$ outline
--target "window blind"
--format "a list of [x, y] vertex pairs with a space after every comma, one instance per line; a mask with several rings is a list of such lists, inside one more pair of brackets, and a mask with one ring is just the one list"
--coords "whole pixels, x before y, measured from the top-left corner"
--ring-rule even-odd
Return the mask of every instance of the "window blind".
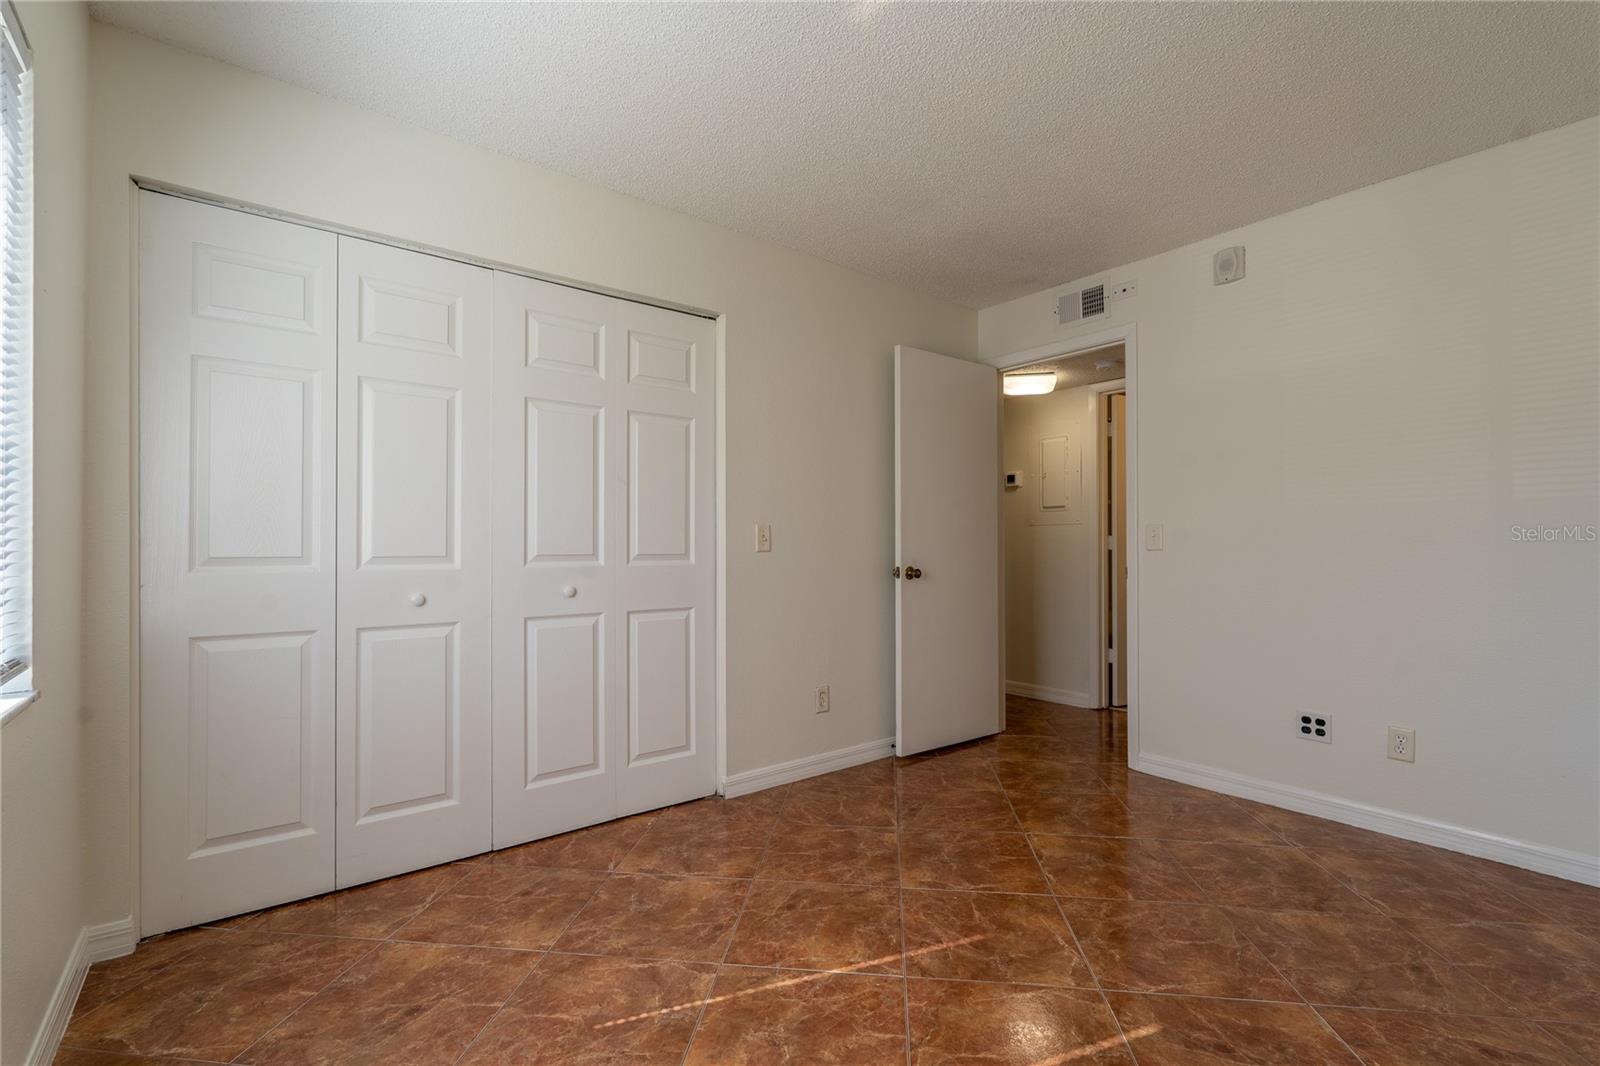
[[30, 53], [14, 8], [8, 1], [3, 6], [5, 40], [0, 46], [0, 270], [4, 270], [0, 286], [0, 693], [13, 693], [31, 687], [32, 621], [32, 448], [33, 424], [32, 371], [32, 174]]

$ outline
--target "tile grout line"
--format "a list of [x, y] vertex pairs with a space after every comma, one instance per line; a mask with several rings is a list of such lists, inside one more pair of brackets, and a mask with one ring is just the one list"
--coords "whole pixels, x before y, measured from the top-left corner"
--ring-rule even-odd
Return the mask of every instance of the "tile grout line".
[[[501, 1014], [524, 985], [542, 965], [554, 946], [577, 918], [591, 903], [602, 887], [611, 879], [612, 874], [609, 869], [597, 882], [586, 900], [568, 919], [550, 940], [549, 946], [542, 950], [529, 969], [510, 991], [506, 998], [467, 1043], [452, 1062], [459, 1063], [470, 1053], [471, 1049]], [[622, 855], [615, 861], [620, 863]]]
[[1273, 971], [1300, 999], [1302, 1005], [1308, 1008], [1326, 1030], [1354, 1059], [1356, 1063], [1366, 1066], [1365, 1061], [1334, 1028], [1314, 1005], [1310, 1001], [1303, 990], [1269, 957], [1247, 930], [1237, 923], [1227, 909], [1219, 905], [1215, 908], [1227, 923]]
[[[1075, 949], [1087, 969], [1104, 1006], [1111, 1018], [1122, 1043], [1134, 1065], [1138, 1066], [1138, 1055], [1127, 1035], [1120, 1019], [1111, 1004], [1102, 982], [1083, 948], [1080, 940], [1062, 906], [1060, 897], [1056, 896], [1052, 888], [1051, 897], [1060, 918], [1068, 930]], [[1024, 838], [1041, 876], [1049, 888], [1053, 884], [1034, 848], [1031, 836], [1025, 834]], [[1018, 825], [1022, 824], [1016, 813], [1009, 790], [1001, 787]]]
[[300, 1010], [334, 985], [356, 967], [379, 951], [387, 941], [377, 941], [348, 964], [323, 985], [296, 1005], [287, 1015], [261, 1033], [245, 1048], [230, 1059], [232, 1063], [249, 1062], [245, 1057], [273, 1032], [280, 1028], [298, 1014]]
[[1366, 1061], [1331, 1024], [1322, 1013], [1318, 1007], [1307, 1002], [1306, 1005], [1321, 1024], [1345, 1050], [1349, 1052], [1356, 1062], [1362, 1066], [1366, 1066]]
[[[717, 981], [722, 973], [737, 936], [739, 925], [745, 912], [757, 881], [753, 874], [747, 881], [746, 890], [741, 902], [740, 908], [729, 930], [727, 942], [711, 976], [711, 983], [697, 1012], [682, 1054], [679, 1061], [681, 1066], [687, 1063], [705, 1015], [714, 996]], [[785, 786], [785, 793], [772, 817], [766, 840], [756, 862], [756, 871], [759, 872], [782, 820], [782, 809], [789, 801], [789, 786]]]
[[[449, 887], [453, 887], [466, 879], [468, 872], [464, 871], [447, 886], [441, 886], [427, 896], [421, 904], [387, 930], [383, 937], [372, 939], [373, 946], [361, 954], [331, 979], [296, 1006], [283, 1018], [263, 1032], [244, 1049], [232, 1058], [232, 1062], [239, 1062], [255, 1048], [274, 1032], [286, 1024], [306, 1006], [336, 984], [360, 964], [372, 957], [386, 945], [397, 932], [441, 897]], [[315, 935], [311, 934], [285, 934], [262, 928], [256, 932], [278, 935]], [[327, 939], [349, 939], [354, 940], [363, 938], [340, 938], [331, 936]], [[335, 890], [331, 895], [337, 895], [340, 890]], [[441, 868], [449, 864], [438, 864]]]

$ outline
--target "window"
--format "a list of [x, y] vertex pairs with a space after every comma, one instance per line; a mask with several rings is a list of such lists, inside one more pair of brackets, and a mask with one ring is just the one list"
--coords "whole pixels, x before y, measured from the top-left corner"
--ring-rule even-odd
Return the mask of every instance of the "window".
[[0, 271], [4, 271], [0, 287], [0, 713], [17, 710], [31, 699], [32, 678], [32, 387], [32, 175], [30, 51], [13, 7], [9, 2], [3, 5], [4, 41], [0, 43]]

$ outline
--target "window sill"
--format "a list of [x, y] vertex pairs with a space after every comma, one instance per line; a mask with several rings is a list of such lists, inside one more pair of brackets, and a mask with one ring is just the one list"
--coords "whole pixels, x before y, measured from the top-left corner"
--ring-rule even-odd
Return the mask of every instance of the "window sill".
[[29, 690], [23, 692], [0, 696], [0, 726], [7, 724], [38, 699], [39, 695], [38, 690]]

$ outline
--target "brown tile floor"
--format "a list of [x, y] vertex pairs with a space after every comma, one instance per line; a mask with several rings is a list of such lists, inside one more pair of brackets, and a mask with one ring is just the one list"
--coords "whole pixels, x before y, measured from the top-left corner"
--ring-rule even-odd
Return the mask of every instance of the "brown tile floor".
[[57, 1062], [74, 1066], [129, 1066], [161, 1062], [441, 1064], [774, 1064], [1058, 1066], [1081, 1063], [1432, 1066], [1600, 1062], [1600, 891], [1128, 772], [1123, 717], [1012, 698], [1005, 735], [926, 756], [880, 762], [730, 801], [705, 800], [160, 938], [92, 970]]

